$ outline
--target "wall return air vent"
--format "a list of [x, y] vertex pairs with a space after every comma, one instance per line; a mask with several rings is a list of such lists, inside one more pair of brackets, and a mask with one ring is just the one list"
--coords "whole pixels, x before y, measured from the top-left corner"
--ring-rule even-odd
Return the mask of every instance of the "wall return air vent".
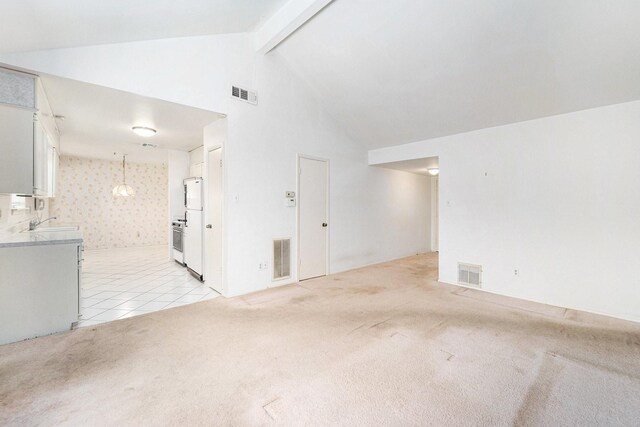
[[477, 265], [462, 263], [458, 263], [458, 283], [462, 285], [468, 286], [481, 287], [482, 266]]
[[257, 93], [254, 91], [250, 91], [246, 89], [241, 88], [237, 86], [232, 86], [231, 95], [234, 98], [255, 105], [257, 104]]

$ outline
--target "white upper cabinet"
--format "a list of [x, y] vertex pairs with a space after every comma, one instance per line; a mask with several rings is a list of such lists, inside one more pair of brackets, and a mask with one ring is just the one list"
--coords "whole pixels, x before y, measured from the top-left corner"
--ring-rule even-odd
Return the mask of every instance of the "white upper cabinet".
[[0, 193], [8, 193], [26, 195], [33, 195], [34, 181], [34, 112], [24, 109], [12, 107], [0, 104]]
[[47, 136], [37, 114], [34, 120], [34, 156], [33, 160], [34, 164], [33, 193], [34, 196], [46, 196], [47, 184], [46, 180], [47, 176], [46, 164], [47, 142]]
[[57, 160], [58, 132], [54, 117], [41, 84], [36, 76], [0, 69], [0, 193], [26, 195], [41, 197], [54, 197], [57, 172]]

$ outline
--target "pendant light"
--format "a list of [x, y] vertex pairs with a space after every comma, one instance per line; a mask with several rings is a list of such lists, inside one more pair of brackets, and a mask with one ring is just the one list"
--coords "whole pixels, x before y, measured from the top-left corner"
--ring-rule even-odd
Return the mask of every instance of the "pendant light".
[[126, 155], [123, 155], [123, 160], [122, 164], [123, 170], [123, 180], [122, 184], [117, 185], [112, 189], [113, 196], [120, 196], [127, 197], [131, 196], [131, 197], [135, 196], [135, 190], [130, 186], [126, 184], [125, 173], [125, 161]]

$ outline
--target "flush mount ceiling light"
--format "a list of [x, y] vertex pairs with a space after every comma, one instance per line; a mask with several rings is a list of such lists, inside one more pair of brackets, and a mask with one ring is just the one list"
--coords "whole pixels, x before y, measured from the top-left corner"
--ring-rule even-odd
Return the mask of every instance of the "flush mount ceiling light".
[[439, 168], [428, 168], [427, 171], [431, 176], [437, 176], [439, 173]]
[[126, 184], [125, 175], [125, 161], [126, 155], [123, 155], [123, 161], [122, 165], [123, 169], [123, 180], [122, 184], [117, 185], [113, 188], [112, 192], [113, 196], [131, 197], [135, 196], [135, 190], [130, 186]]
[[155, 135], [156, 134], [156, 130], [152, 128], [148, 127], [139, 126], [135, 126], [131, 129], [138, 135], [144, 137], [150, 137]]

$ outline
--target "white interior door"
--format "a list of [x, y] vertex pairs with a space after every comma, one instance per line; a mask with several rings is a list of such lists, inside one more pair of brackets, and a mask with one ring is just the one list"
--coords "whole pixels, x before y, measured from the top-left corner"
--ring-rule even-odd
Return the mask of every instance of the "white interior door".
[[299, 157], [299, 236], [298, 243], [299, 251], [298, 274], [299, 280], [303, 280], [326, 275], [327, 271], [328, 231], [328, 161]]
[[220, 293], [223, 293], [222, 267], [223, 253], [223, 227], [222, 222], [223, 184], [221, 148], [208, 151], [207, 172], [207, 194], [205, 236], [205, 260], [206, 274], [205, 276], [207, 285], [211, 287]]

